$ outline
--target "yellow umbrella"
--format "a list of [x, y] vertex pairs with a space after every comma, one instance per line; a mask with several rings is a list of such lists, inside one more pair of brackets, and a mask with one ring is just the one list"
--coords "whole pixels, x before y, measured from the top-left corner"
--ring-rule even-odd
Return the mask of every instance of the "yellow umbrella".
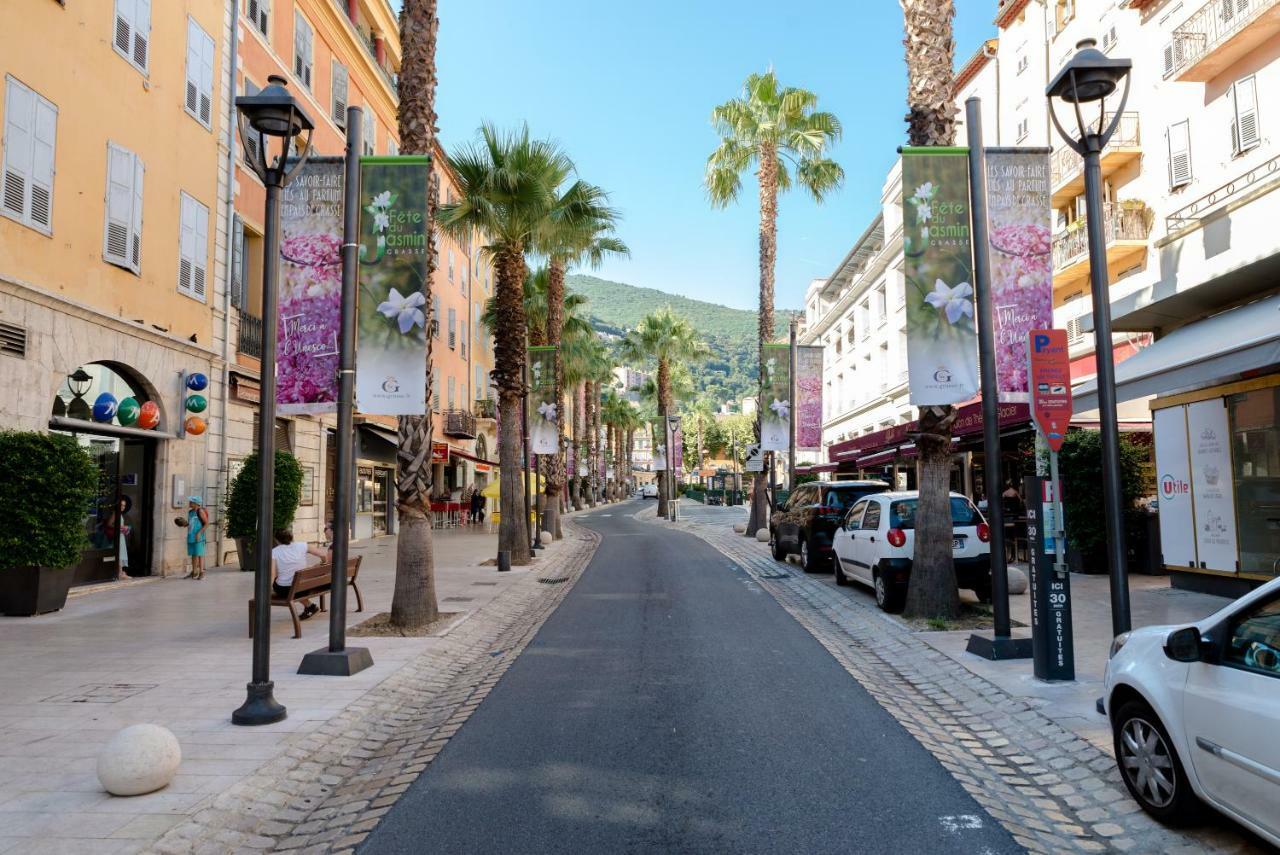
[[[481, 495], [486, 498], [497, 499], [500, 495], [500, 478], [496, 477], [482, 489]], [[545, 476], [538, 474], [534, 483], [536, 491], [540, 492], [544, 490], [546, 481]], [[522, 487], [526, 485], [525, 474], [522, 470], [521, 475], [521, 481]]]

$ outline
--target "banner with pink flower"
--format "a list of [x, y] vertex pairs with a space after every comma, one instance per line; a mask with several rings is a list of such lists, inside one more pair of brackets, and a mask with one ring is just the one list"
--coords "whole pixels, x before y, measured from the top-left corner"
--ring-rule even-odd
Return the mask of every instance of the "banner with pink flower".
[[337, 407], [342, 265], [340, 252], [343, 208], [343, 167], [341, 158], [312, 158], [282, 192], [280, 221], [281, 235], [281, 277], [278, 324], [278, 360], [276, 400], [279, 414], [286, 415], [336, 412]]
[[356, 406], [363, 414], [422, 415], [427, 408], [427, 315], [428, 227], [427, 205], [430, 162], [426, 156], [361, 157], [360, 273], [359, 278]]
[[959, 404], [977, 395], [979, 384], [971, 244], [967, 148], [914, 147], [902, 149], [902, 186], [905, 294], [907, 319], [910, 402], [918, 406]]
[[991, 286], [999, 399], [1008, 403], [1029, 401], [1027, 379], [1029, 330], [1052, 327], [1051, 198], [1049, 148], [986, 149], [988, 216], [990, 232]]
[[822, 375], [824, 350], [822, 346], [797, 346], [796, 371], [796, 400], [794, 409], [796, 420], [796, 442], [798, 450], [820, 450], [822, 445]]

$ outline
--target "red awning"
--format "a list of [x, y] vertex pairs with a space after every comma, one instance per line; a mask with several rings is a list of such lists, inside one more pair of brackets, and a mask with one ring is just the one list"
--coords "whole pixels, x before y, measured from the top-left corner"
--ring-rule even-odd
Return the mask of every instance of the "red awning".
[[450, 446], [449, 451], [450, 455], [462, 458], [477, 463], [486, 464], [496, 468], [500, 465], [497, 462], [484, 459], [472, 454]]
[[814, 474], [828, 472], [835, 472], [839, 465], [835, 463], [826, 463], [824, 464], [815, 464], [803, 466], [797, 466], [797, 472], [805, 474]]

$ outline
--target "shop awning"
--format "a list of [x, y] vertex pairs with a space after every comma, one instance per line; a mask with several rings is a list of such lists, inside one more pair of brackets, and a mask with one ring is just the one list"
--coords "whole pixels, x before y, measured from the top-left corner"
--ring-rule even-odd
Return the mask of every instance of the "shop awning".
[[796, 471], [803, 474], [815, 474], [827, 472], [835, 472], [839, 465], [835, 463], [826, 463], [824, 464], [816, 464], [797, 466]]
[[[1240, 374], [1280, 362], [1280, 294], [1202, 320], [1178, 329], [1116, 366], [1117, 401], [1189, 390], [1235, 379]], [[1087, 412], [1098, 408], [1096, 380], [1088, 380], [1074, 391], [1075, 411]]]
[[489, 465], [496, 469], [499, 467], [498, 462], [485, 459], [459, 449], [450, 446], [450, 455], [454, 457], [459, 457], [477, 463]]
[[391, 443], [393, 446], [397, 446], [399, 441], [397, 431], [377, 424], [365, 422], [357, 425], [359, 429], [366, 431], [381, 440]]

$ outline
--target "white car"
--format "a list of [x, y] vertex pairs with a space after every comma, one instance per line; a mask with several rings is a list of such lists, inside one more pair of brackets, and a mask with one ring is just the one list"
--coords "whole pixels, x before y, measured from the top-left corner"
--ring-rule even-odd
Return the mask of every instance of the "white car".
[[1201, 802], [1207, 803], [1280, 847], [1280, 579], [1274, 580], [1190, 627], [1147, 626], [1119, 635], [1113, 641], [1104, 679], [1104, 709], [1112, 723], [1117, 763], [1130, 793], [1149, 814], [1172, 825], [1193, 819]]
[[642, 484], [639, 489], [638, 493], [641, 498], [649, 498], [658, 499], [658, 489], [656, 483], [651, 483]]
[[[834, 539], [836, 557], [835, 578], [838, 585], [847, 585], [851, 579], [873, 587], [878, 607], [890, 613], [901, 611], [904, 605], [912, 563], [915, 521], [919, 497], [918, 491], [874, 493], [858, 501], [851, 507]], [[958, 587], [973, 590], [980, 602], [991, 602], [990, 529], [979, 511], [963, 494], [951, 493], [952, 549]]]

